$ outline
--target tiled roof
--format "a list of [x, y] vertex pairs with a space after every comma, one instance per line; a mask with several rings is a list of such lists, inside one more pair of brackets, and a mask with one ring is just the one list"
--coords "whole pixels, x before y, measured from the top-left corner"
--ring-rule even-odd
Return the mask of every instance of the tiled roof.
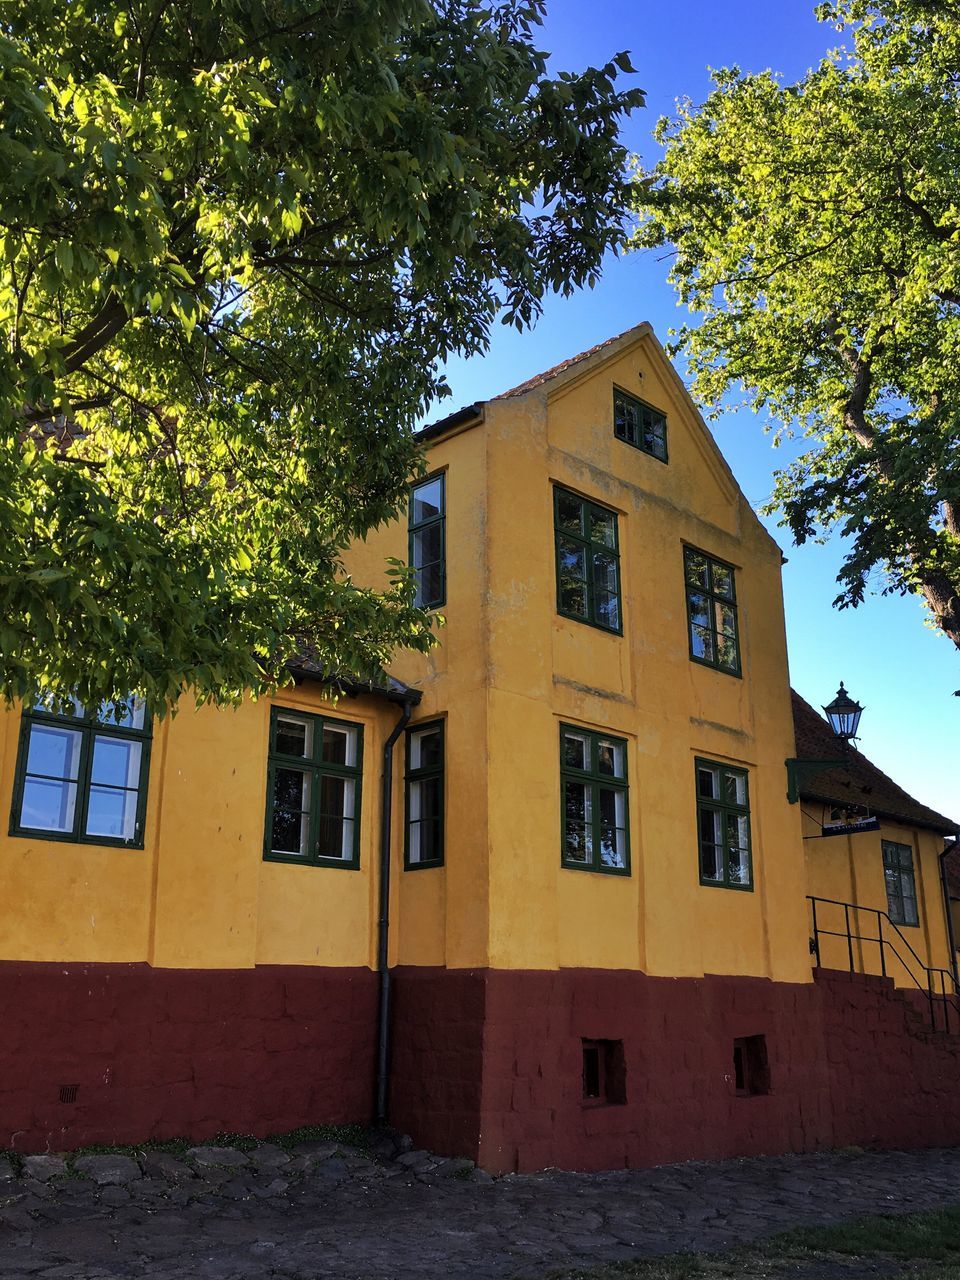
[[[945, 835], [954, 835], [960, 828], [960, 824], [940, 814], [913, 798], [855, 748], [850, 747], [848, 768], [842, 769], [826, 769], [809, 776], [801, 785], [801, 798], [831, 804], [865, 806], [875, 815], [926, 828]], [[796, 692], [792, 691], [797, 758], [835, 759], [843, 754], [843, 749], [826, 720]]]
[[494, 399], [501, 400], [525, 393], [539, 386], [617, 342], [631, 333], [648, 326], [644, 323], [630, 328], [528, 379], [514, 387], [497, 395]]
[[[580, 353], [545, 370], [517, 385], [489, 399], [497, 401], [514, 397], [535, 389], [630, 335], [651, 329], [648, 322], [643, 322], [597, 344]], [[420, 440], [429, 440], [453, 428], [481, 418], [485, 400], [480, 400], [425, 426], [415, 433]]]

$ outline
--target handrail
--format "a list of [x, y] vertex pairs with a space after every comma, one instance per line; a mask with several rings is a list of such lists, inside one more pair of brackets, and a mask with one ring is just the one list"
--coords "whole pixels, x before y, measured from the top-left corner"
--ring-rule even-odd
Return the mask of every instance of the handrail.
[[[846, 940], [849, 972], [855, 972], [853, 941], [878, 945], [881, 975], [887, 977], [887, 949], [893, 955], [919, 991], [927, 1000], [932, 1030], [939, 1031], [936, 1014], [938, 1004], [943, 1007], [943, 1032], [950, 1033], [950, 1007], [957, 1014], [958, 1030], [960, 1032], [960, 988], [950, 970], [926, 964], [917, 953], [910, 942], [885, 910], [839, 900], [807, 895], [812, 907], [813, 936], [811, 940], [811, 947], [817, 966], [821, 965], [820, 937], [834, 937]], [[818, 917], [818, 906], [843, 907], [844, 926], [842, 931], [823, 928]], [[920, 979], [893, 940], [884, 936], [884, 920], [915, 962], [926, 981]], [[860, 912], [876, 916], [877, 935], [873, 936], [860, 932]], [[857, 913], [855, 929], [851, 927], [850, 911]], [[939, 976], [939, 993], [935, 989], [935, 976]]]

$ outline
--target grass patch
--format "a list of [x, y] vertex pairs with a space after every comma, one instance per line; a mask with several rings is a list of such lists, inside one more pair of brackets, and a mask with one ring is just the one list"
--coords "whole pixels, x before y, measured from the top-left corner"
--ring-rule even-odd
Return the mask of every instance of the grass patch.
[[925, 1213], [898, 1215], [888, 1214], [869, 1217], [834, 1226], [797, 1228], [755, 1245], [720, 1254], [679, 1254], [657, 1259], [553, 1272], [553, 1280], [789, 1280], [859, 1280], [864, 1275], [883, 1277], [908, 1277], [912, 1280], [960, 1280], [960, 1206]]
[[287, 1151], [303, 1142], [328, 1141], [356, 1148], [365, 1149], [369, 1148], [369, 1133], [362, 1125], [317, 1125], [315, 1126], [304, 1126], [288, 1133], [269, 1135], [266, 1140]]

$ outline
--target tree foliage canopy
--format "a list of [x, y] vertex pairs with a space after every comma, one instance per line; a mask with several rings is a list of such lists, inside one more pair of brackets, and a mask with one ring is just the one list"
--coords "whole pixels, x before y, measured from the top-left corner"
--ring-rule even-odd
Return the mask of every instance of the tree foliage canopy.
[[87, 704], [138, 689], [157, 707], [175, 702], [185, 687], [222, 703], [274, 687], [293, 651], [305, 646], [330, 675], [374, 676], [396, 645], [426, 647], [432, 633], [401, 568], [381, 592], [349, 582], [339, 562], [345, 544], [399, 512], [418, 459], [410, 427], [444, 388], [437, 369], [448, 354], [483, 352], [497, 314], [523, 328], [537, 316], [544, 293], [593, 283], [605, 251], [623, 242], [629, 195], [618, 123], [643, 97], [617, 81], [631, 66], [623, 53], [603, 67], [552, 77], [535, 42], [543, 0], [11, 0], [0, 15], [0, 596], [0, 695], [72, 690]]
[[749, 75], [732, 68], [715, 75], [716, 89], [702, 106], [683, 105], [676, 119], [659, 122], [664, 159], [635, 189], [642, 220], [637, 245], [676, 247], [671, 276], [683, 301], [702, 315], [702, 324], [681, 330], [697, 393], [713, 407], [733, 387], [783, 428], [798, 424], [814, 443], [797, 461], [778, 473], [774, 498], [798, 542], [836, 525], [850, 537], [837, 605], [857, 605], [876, 574], [883, 590], [919, 593], [937, 624], [960, 646], [960, 9], [952, 0], [840, 0], [820, 7], [817, 15], [847, 34], [850, 51], [834, 53], [793, 86], [768, 73]]

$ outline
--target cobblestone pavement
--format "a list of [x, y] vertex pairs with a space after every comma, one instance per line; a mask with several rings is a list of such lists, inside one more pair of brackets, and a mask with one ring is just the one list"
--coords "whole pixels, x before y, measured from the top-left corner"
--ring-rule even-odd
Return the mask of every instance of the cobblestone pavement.
[[689, 1249], [721, 1250], [797, 1225], [827, 1224], [867, 1213], [923, 1210], [960, 1202], [960, 1149], [896, 1153], [837, 1153], [691, 1164], [602, 1174], [547, 1173], [491, 1179], [463, 1161], [442, 1161], [423, 1152], [396, 1150], [382, 1139], [372, 1158], [329, 1142], [306, 1143], [288, 1152], [266, 1143], [246, 1155], [231, 1148], [195, 1148], [181, 1159], [165, 1153], [85, 1156], [68, 1165], [54, 1156], [27, 1157], [22, 1172], [0, 1159], [0, 1276], [7, 1280], [100, 1280], [137, 1276], [157, 1280], [395, 1280], [515, 1280], [538, 1280], [558, 1268], [628, 1259]]

